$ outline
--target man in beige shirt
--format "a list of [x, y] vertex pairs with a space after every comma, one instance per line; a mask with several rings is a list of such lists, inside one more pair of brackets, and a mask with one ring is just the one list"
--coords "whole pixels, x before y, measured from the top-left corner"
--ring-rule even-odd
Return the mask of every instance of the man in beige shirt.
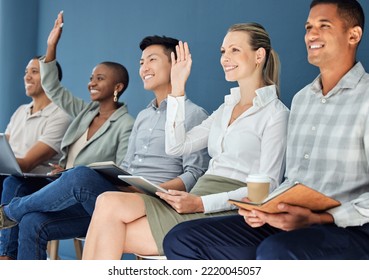
[[[26, 95], [32, 98], [32, 103], [21, 105], [13, 114], [7, 127], [5, 133], [12, 149], [23, 172], [29, 172], [42, 174], [50, 171], [49, 163], [58, 163], [61, 156], [60, 147], [63, 136], [71, 121], [70, 117], [48, 99], [41, 85], [40, 71], [39, 66], [39, 59], [36, 57], [30, 60], [25, 70], [24, 81], [25, 85]], [[0, 176], [0, 192], [1, 204], [8, 203], [8, 193], [3, 193], [2, 186], [6, 176]], [[15, 196], [21, 191], [22, 195], [29, 194], [36, 190], [29, 189], [27, 190], [14, 190], [9, 199]], [[7, 259], [7, 256], [3, 256], [0, 245], [0, 259], [4, 258]], [[59, 79], [61, 80], [62, 76], [62, 72], [59, 65]], [[4, 234], [0, 232], [0, 235]]]

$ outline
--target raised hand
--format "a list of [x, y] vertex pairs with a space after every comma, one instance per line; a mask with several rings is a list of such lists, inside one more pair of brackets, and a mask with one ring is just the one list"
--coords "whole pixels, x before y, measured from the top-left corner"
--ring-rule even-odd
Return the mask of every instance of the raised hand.
[[60, 12], [55, 22], [54, 26], [49, 35], [47, 41], [47, 50], [45, 60], [45, 62], [49, 62], [55, 60], [56, 58], [56, 48], [62, 33], [63, 21], [63, 12]]
[[192, 60], [188, 45], [186, 42], [180, 41], [176, 48], [177, 60], [173, 52], [171, 55], [172, 66], [171, 70], [171, 74], [172, 96], [183, 96], [185, 93], [185, 85], [188, 78], [191, 70]]

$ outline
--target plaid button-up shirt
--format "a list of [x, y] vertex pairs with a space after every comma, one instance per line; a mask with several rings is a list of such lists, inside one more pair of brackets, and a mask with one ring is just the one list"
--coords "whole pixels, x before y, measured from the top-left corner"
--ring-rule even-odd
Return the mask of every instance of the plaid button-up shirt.
[[342, 205], [328, 211], [333, 215], [336, 225], [344, 227], [361, 225], [369, 222], [369, 75], [365, 71], [361, 63], [357, 63], [326, 96], [322, 94], [320, 75], [310, 84], [297, 93], [292, 102], [288, 129], [286, 173], [286, 180], [282, 185], [289, 184], [298, 181], [340, 201]]

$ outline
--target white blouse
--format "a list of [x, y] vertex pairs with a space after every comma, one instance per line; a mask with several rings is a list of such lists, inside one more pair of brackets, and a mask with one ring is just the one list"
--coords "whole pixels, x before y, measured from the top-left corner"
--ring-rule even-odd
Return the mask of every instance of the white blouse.
[[76, 140], [73, 144], [71, 144], [69, 149], [68, 152], [67, 158], [66, 169], [72, 168], [74, 165], [75, 160], [79, 153], [86, 145], [88, 141], [87, 142], [87, 138], [89, 129], [89, 127], [81, 136], [80, 138]]
[[[283, 179], [285, 164], [285, 155], [287, 132], [287, 126], [289, 111], [287, 107], [277, 98], [275, 85], [258, 89], [252, 106], [240, 116], [230, 125], [229, 124], [233, 109], [240, 99], [239, 87], [231, 89], [231, 94], [226, 96], [223, 104], [198, 126], [186, 133], [184, 126], [184, 97], [176, 97], [168, 96], [168, 103], [166, 129], [166, 152], [171, 155], [178, 155], [187, 154], [198, 150], [207, 147], [211, 158], [206, 174], [221, 176], [245, 182], [249, 174], [261, 173], [266, 174], [271, 178], [271, 191], [276, 188]], [[235, 209], [227, 203], [228, 198], [239, 199], [248, 195], [245, 187], [231, 192], [202, 196], [205, 212], [212, 212]]]

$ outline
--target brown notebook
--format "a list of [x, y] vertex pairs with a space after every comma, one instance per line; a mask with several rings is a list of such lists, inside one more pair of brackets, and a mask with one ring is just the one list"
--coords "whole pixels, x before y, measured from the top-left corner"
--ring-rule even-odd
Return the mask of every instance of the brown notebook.
[[299, 183], [287, 188], [277, 189], [272, 193], [263, 201], [261, 203], [245, 202], [237, 200], [228, 200], [228, 202], [237, 206], [244, 209], [250, 210], [254, 209], [262, 211], [269, 213], [279, 213], [281, 212], [277, 207], [278, 204], [282, 202], [284, 203], [307, 208], [315, 212], [321, 212], [340, 205], [340, 202], [321, 193], [311, 188]]

